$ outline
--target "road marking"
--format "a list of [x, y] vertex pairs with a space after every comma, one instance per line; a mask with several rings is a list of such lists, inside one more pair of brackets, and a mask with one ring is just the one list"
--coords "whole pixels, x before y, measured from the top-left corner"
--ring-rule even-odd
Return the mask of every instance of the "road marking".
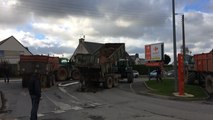
[[65, 84], [59, 83], [58, 86], [61, 87], [66, 87], [72, 85], [79, 84], [79, 82], [72, 82]]
[[36, 115], [39, 117], [42, 117], [46, 115], [40, 113]]
[[80, 100], [76, 97], [68, 93], [64, 88], [60, 87], [59, 86], [59, 90], [60, 90], [64, 93], [70, 97], [71, 97], [77, 101], [78, 101]]
[[[23, 80], [21, 79], [15, 79], [13, 80], [9, 80], [9, 84], [11, 82], [21, 82]], [[0, 80], [0, 83], [4, 83], [4, 80]], [[1, 120], [1, 119], [0, 118], [0, 120]]]
[[84, 109], [78, 106], [72, 106], [68, 104], [62, 102], [58, 102], [52, 99], [44, 93], [45, 96], [57, 107], [56, 110], [52, 111], [54, 113], [61, 113], [72, 109], [73, 110], [79, 110]]

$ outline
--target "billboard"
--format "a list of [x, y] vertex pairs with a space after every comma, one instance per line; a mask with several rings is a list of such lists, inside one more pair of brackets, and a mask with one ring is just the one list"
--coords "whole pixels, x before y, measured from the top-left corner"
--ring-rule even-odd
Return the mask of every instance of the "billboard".
[[162, 43], [157, 43], [155, 44], [145, 45], [145, 57], [146, 61], [159, 61], [163, 60], [164, 56], [163, 58], [164, 54], [164, 44]]

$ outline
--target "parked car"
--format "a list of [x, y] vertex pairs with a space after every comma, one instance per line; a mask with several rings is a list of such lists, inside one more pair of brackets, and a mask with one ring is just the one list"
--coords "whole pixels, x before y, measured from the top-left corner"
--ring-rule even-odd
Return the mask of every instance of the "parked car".
[[137, 70], [133, 70], [133, 76], [134, 78], [138, 78], [139, 76], [139, 72]]
[[173, 70], [171, 70], [167, 72], [167, 77], [174, 77], [174, 75], [175, 71]]
[[[149, 80], [152, 78], [157, 78], [157, 70], [154, 70], [150, 72], [149, 75]], [[167, 76], [168, 75], [168, 71], [167, 73], [164, 69], [161, 73], [161, 77]], [[174, 74], [174, 73], [173, 72], [173, 74]]]
[[158, 77], [157, 76], [157, 70], [154, 70], [150, 72], [149, 75], [149, 79], [154, 78]]

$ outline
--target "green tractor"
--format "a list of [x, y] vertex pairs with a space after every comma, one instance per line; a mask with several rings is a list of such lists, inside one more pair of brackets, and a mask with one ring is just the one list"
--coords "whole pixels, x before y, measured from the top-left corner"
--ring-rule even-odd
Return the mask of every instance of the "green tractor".
[[74, 63], [70, 62], [71, 61], [67, 58], [59, 58], [59, 66], [57, 72], [56, 70], [57, 81], [62, 81], [70, 79], [77, 80], [79, 79], [80, 75], [78, 70], [76, 68], [75, 70]]
[[122, 80], [123, 78], [127, 78], [128, 83], [132, 83], [134, 79], [133, 76], [133, 72], [132, 68], [131, 63], [128, 59], [119, 59], [119, 61], [117, 63], [117, 67], [118, 69], [116, 73], [121, 75]]

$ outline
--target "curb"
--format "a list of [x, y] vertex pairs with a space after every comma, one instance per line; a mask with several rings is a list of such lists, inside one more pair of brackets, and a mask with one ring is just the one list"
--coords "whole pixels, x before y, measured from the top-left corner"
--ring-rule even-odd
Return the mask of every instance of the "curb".
[[208, 97], [200, 98], [187, 98], [183, 97], [171, 96], [160, 95], [152, 93], [150, 92], [154, 91], [158, 91], [157, 90], [149, 87], [146, 83], [146, 81], [143, 81], [143, 83], [145, 86], [147, 90], [148, 90], [150, 91], [143, 92], [134, 90], [134, 87], [131, 88], [135, 91], [135, 93], [149, 96], [157, 98], [166, 99], [172, 100], [187, 101], [196, 101], [205, 100], [209, 98], [210, 97], [206, 92], [207, 96]]

